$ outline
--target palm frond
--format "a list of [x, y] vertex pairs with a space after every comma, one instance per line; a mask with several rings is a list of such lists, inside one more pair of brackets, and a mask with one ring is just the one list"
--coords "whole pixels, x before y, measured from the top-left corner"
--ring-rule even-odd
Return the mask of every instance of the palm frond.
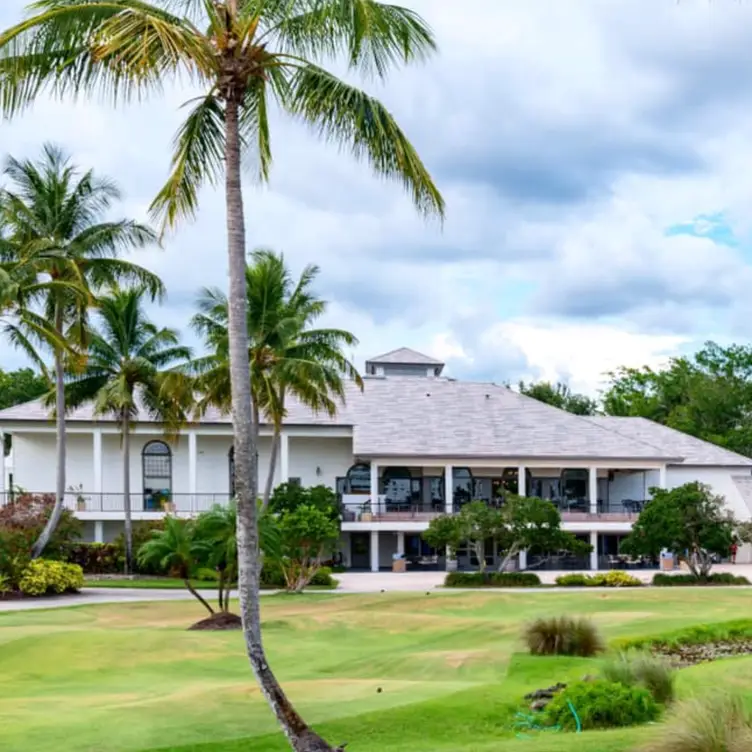
[[290, 113], [300, 118], [318, 131], [321, 137], [349, 150], [356, 158], [368, 160], [377, 175], [401, 181], [418, 209], [425, 215], [433, 214], [443, 217], [445, 209], [444, 200], [414, 148], [391, 115], [380, 102], [321, 68], [313, 65], [301, 65], [292, 77], [290, 97], [283, 103]]

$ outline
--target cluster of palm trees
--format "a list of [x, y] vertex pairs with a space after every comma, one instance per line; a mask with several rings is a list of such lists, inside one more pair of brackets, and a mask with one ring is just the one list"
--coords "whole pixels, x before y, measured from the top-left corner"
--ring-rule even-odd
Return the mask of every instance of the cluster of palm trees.
[[[227, 213], [227, 252], [229, 271], [226, 344], [234, 434], [238, 512], [237, 535], [240, 601], [248, 658], [263, 693], [295, 752], [330, 752], [333, 748], [304, 722], [287, 698], [266, 660], [261, 633], [259, 590], [256, 443], [252, 403], [246, 287], [246, 231], [241, 174], [244, 157], [251, 157], [260, 181], [268, 180], [272, 159], [269, 115], [273, 108], [310, 126], [315, 133], [368, 162], [377, 175], [401, 182], [421, 214], [444, 216], [444, 200], [412, 144], [383, 103], [322, 67], [321, 62], [339, 58], [354, 72], [384, 78], [394, 69], [425, 59], [437, 48], [431, 30], [415, 11], [375, 0], [38, 0], [30, 2], [28, 16], [0, 35], [0, 111], [10, 118], [32, 105], [42, 93], [65, 98], [95, 94], [119, 104], [156, 94], [187, 79], [204, 92], [189, 103], [189, 114], [177, 134], [170, 176], [151, 206], [165, 230], [197, 212], [201, 186], [224, 183]], [[89, 303], [69, 287], [69, 279], [42, 279], [46, 295], [58, 291], [74, 310]], [[0, 274], [0, 296], [16, 300], [36, 292]], [[28, 327], [54, 330], [55, 320], [37, 321], [28, 313]], [[126, 246], [144, 242], [133, 226]], [[16, 273], [36, 278], [33, 266], [25, 271], [20, 261]], [[59, 362], [65, 359], [62, 342], [56, 343]], [[58, 379], [59, 401], [65, 397]], [[113, 246], [122, 249], [122, 237]]]
[[[88, 172], [81, 174], [59, 150], [47, 145], [39, 162], [8, 160], [5, 173], [9, 184], [0, 194], [0, 272], [7, 284], [4, 310], [12, 315], [5, 332], [46, 370], [45, 354], [54, 359], [53, 386], [48, 400], [57, 417], [58, 465], [56, 508], [44, 534], [54, 531], [65, 491], [65, 412], [88, 403], [96, 416], [115, 417], [121, 430], [127, 571], [132, 565], [130, 490], [130, 430], [141, 415], [164, 424], [167, 437], [174, 437], [185, 423], [198, 419], [211, 406], [228, 413], [231, 405], [227, 297], [218, 289], [201, 290], [191, 326], [203, 339], [206, 353], [194, 358], [190, 348], [182, 345], [177, 331], [154, 324], [147, 315], [146, 304], [165, 296], [161, 280], [146, 269], [118, 257], [122, 251], [156, 240], [150, 228], [129, 221], [105, 222], [101, 216], [118, 196], [115, 185]], [[248, 358], [251, 365], [254, 425], [264, 421], [274, 426], [273, 452], [262, 501], [269, 503], [286, 400], [292, 396], [312, 409], [333, 415], [344, 398], [346, 378], [362, 386], [361, 377], [344, 352], [358, 342], [349, 331], [313, 327], [327, 305], [311, 291], [319, 269], [309, 265], [295, 282], [281, 255], [268, 250], [255, 250], [246, 269], [249, 342]], [[34, 547], [39, 555], [48, 541], [43, 536]]]

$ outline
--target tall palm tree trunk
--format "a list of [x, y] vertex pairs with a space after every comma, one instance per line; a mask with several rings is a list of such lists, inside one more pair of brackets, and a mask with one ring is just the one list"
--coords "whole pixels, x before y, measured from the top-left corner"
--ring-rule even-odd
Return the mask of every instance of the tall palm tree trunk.
[[[272, 440], [269, 465], [263, 499], [263, 508], [265, 509], [269, 503], [274, 485], [274, 480], [280, 447], [281, 437], [281, 427], [275, 426], [274, 434]], [[286, 479], [282, 478], [282, 482], [285, 483]]]
[[261, 636], [258, 553], [259, 549], [256, 492], [256, 449], [252, 412], [248, 351], [245, 227], [241, 180], [241, 147], [239, 131], [239, 95], [232, 90], [226, 100], [225, 119], [226, 138], [225, 151], [227, 220], [229, 269], [229, 343], [235, 458], [235, 479], [238, 504], [237, 535], [240, 607], [247, 652], [251, 666], [262, 692], [295, 752], [331, 752], [332, 748], [322, 739], [312, 732], [288, 700], [267, 662]]
[[[31, 554], [32, 558], [38, 558], [44, 551], [56, 529], [63, 511], [66, 480], [66, 437], [64, 371], [63, 353], [60, 347], [55, 347], [55, 398], [56, 420], [56, 481], [55, 504], [51, 515], [40, 535], [33, 547]], [[57, 334], [63, 336], [63, 314], [62, 307], [58, 305], [55, 312], [55, 330]]]
[[132, 529], [132, 516], [130, 490], [130, 433], [129, 416], [126, 411], [123, 415], [121, 423], [123, 433], [122, 438], [123, 480], [124, 524], [125, 552], [125, 574], [131, 574], [133, 570]]

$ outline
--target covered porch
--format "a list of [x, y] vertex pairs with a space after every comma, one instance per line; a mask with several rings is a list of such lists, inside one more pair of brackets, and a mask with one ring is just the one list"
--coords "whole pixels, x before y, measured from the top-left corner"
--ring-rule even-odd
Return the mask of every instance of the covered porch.
[[458, 512], [465, 503], [478, 500], [494, 505], [502, 504], [506, 493], [537, 497], [549, 500], [559, 508], [563, 521], [578, 522], [597, 519], [602, 521], [627, 522], [637, 516], [650, 498], [649, 489], [654, 486], [665, 487], [666, 465], [640, 466], [626, 462], [615, 468], [605, 463], [545, 465], [541, 463], [455, 464], [389, 464], [373, 461], [355, 463], [345, 476], [337, 478], [336, 487], [342, 501], [344, 521], [429, 521], [437, 515]]

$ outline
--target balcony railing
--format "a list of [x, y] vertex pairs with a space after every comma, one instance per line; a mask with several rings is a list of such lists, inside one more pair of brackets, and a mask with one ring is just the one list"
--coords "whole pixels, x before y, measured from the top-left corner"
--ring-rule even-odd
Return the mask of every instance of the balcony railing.
[[[173, 513], [188, 514], [206, 511], [216, 505], [227, 505], [230, 498], [229, 493], [167, 494], [161, 493], [157, 495], [153, 494], [134, 493], [130, 495], [130, 508], [133, 513]], [[66, 492], [64, 499], [64, 508], [74, 512], [125, 512], [125, 496], [121, 493]], [[0, 495], [0, 504], [4, 504], [11, 500], [12, 496], [8, 491]], [[49, 492], [28, 492], [36, 496], [54, 496], [54, 493]], [[21, 494], [15, 493], [16, 498]]]

